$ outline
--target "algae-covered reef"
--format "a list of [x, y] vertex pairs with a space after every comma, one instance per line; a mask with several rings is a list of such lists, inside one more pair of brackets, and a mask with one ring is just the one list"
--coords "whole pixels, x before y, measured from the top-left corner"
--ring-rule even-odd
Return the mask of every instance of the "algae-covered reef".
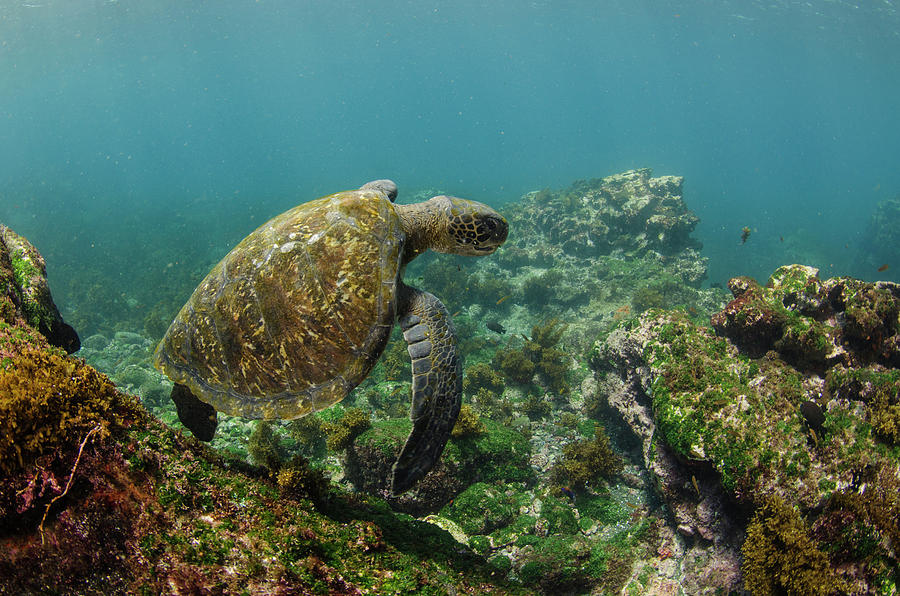
[[79, 350], [80, 340], [74, 329], [63, 320], [51, 296], [46, 277], [46, 267], [44, 259], [33, 245], [5, 225], [0, 224], [0, 317], [12, 325], [16, 320], [25, 323], [45, 336], [51, 344], [63, 348], [69, 353]]
[[[0, 301], [0, 594], [60, 593], [292, 593], [314, 594], [467, 593], [520, 593], [523, 589], [506, 584], [495, 568], [471, 552], [462, 550], [449, 534], [435, 526], [391, 511], [384, 501], [361, 494], [351, 495], [322, 481], [322, 475], [297, 458], [275, 470], [223, 456], [159, 422], [134, 397], [118, 390], [104, 374], [53, 346], [22, 317], [21, 293], [5, 292]], [[0, 264], [9, 256], [0, 250]]]
[[[705, 585], [704, 560], [700, 555], [687, 562], [661, 503], [650, 492], [648, 478], [624, 437], [602, 410], [587, 362], [591, 343], [650, 307], [680, 307], [699, 320], [724, 304], [722, 290], [698, 288], [707, 266], [691, 233], [697, 220], [682, 201], [680, 177], [653, 178], [645, 169], [574, 184], [569, 190], [533, 192], [503, 209], [513, 228], [510, 244], [490, 259], [469, 260], [451, 256], [424, 256], [411, 264], [405, 279], [441, 297], [453, 314], [466, 371], [462, 414], [439, 465], [410, 493], [396, 499], [387, 492], [386, 480], [409, 426], [409, 362], [406, 346], [397, 332], [370, 377], [340, 405], [295, 421], [262, 423], [222, 416], [214, 446], [224, 459], [199, 464], [212, 479], [240, 473], [268, 496], [253, 515], [268, 507], [263, 526], [311, 527], [312, 522], [282, 517], [300, 504], [312, 516], [323, 514], [333, 521], [347, 519], [333, 509], [376, 506], [382, 517], [356, 513], [379, 527], [391, 524], [439, 538], [471, 567], [472, 581], [459, 580], [462, 592], [480, 581], [490, 589], [547, 593], [617, 593], [627, 586], [632, 593], [680, 584], [693, 592]], [[138, 396], [153, 415], [174, 428], [180, 428], [168, 399], [169, 383], [148, 365], [154, 334], [110, 320], [100, 327], [118, 332], [87, 337], [81, 354], [123, 389]], [[314, 555], [343, 578], [362, 577], [354, 584], [361, 589], [408, 592], [412, 582], [381, 584], [370, 577], [404, 577], [399, 569], [422, 553], [403, 551], [410, 557], [362, 567], [350, 552], [323, 546]], [[208, 534], [242, 544], [242, 532], [257, 531], [248, 520], [236, 529], [209, 522]], [[219, 555], [202, 570], [204, 583], [234, 566]], [[289, 565], [284, 584], [307, 586], [311, 577]], [[192, 481], [179, 487], [179, 501], [209, 500], [194, 496]], [[282, 529], [263, 551], [281, 552]], [[428, 579], [453, 571], [425, 564]], [[258, 575], [244, 576], [228, 586], [260, 581]], [[403, 541], [393, 532], [382, 552]], [[329, 584], [318, 584], [311, 591], [341, 590]], [[194, 444], [172, 435], [179, 449]], [[176, 467], [195, 470], [196, 464], [178, 463]]]
[[778, 268], [765, 287], [746, 277], [730, 280], [734, 299], [711, 319], [712, 327], [694, 323], [683, 312], [651, 310], [596, 345], [593, 360], [603, 397], [641, 441], [642, 457], [684, 538], [714, 544], [723, 560], [741, 561], [743, 587], [754, 594], [895, 593], [900, 582], [900, 560], [896, 549], [900, 541], [900, 434], [900, 318], [900, 286], [890, 283], [867, 283], [849, 278], [818, 279], [816, 269], [797, 265]]
[[445, 593], [449, 588], [464, 593], [514, 593], [518, 590], [497, 580], [492, 567], [471, 553], [462, 552], [447, 533], [432, 525], [392, 513], [383, 500], [329, 489], [310, 502], [298, 481], [221, 456], [153, 419], [133, 397], [118, 392], [105, 377], [77, 359], [58, 354], [39, 340], [12, 349], [0, 373], [0, 430], [3, 467], [0, 479], [0, 593], [160, 593], [204, 591], [262, 593]]
[[[536, 191], [501, 209], [512, 227], [508, 244], [489, 260], [427, 255], [411, 264], [405, 279], [445, 300], [453, 316], [465, 369], [463, 409], [440, 462], [415, 490], [396, 498], [386, 489], [391, 467], [409, 430], [409, 355], [398, 331], [368, 379], [339, 405], [294, 421], [257, 422], [223, 416], [212, 449], [182, 435], [167, 393], [172, 386], [148, 364], [154, 333], [108, 321], [115, 333], [87, 337], [80, 355], [110, 378], [48, 346], [21, 316], [4, 331], [2, 387], [16, 387], [12, 408], [39, 421], [41, 432], [21, 441], [21, 460], [1, 478], [0, 574], [9, 573], [11, 590], [92, 592], [181, 591], [303, 593], [779, 594], [896, 593], [898, 527], [898, 299], [897, 286], [842, 278], [820, 280], [815, 269], [783, 266], [764, 286], [741, 276], [730, 281], [729, 290], [700, 288], [707, 265], [691, 232], [698, 221], [682, 200], [682, 178], [636, 170], [572, 185], [562, 191]], [[42, 400], [40, 409], [20, 408], [35, 391], [27, 371], [40, 368], [78, 382], [58, 383], [68, 402]], [[111, 555], [91, 545], [106, 540]]]

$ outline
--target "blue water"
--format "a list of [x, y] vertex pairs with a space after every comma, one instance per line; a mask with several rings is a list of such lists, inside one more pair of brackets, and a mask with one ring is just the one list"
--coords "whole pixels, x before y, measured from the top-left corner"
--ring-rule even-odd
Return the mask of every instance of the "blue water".
[[[51, 284], [75, 261], [93, 262], [99, 270], [115, 254], [138, 267], [165, 266], [141, 257], [155, 237], [168, 246], [182, 241], [185, 258], [215, 259], [260, 222], [298, 202], [380, 177], [394, 178], [403, 190], [433, 188], [500, 206], [532, 189], [565, 187], [575, 179], [598, 177], [635, 167], [685, 176], [685, 200], [702, 220], [697, 232], [710, 259], [710, 282], [745, 273], [764, 279], [779, 264], [800, 261], [822, 267], [824, 275], [848, 274], [869, 279], [892, 277], [900, 264], [881, 274], [855, 254], [877, 202], [900, 194], [900, 3], [895, 0], [848, 1], [523, 1], [401, 2], [7, 0], [0, 8], [0, 219], [30, 238], [50, 260]], [[754, 230], [746, 245], [739, 242], [743, 225]], [[110, 274], [127, 279], [127, 267]]]

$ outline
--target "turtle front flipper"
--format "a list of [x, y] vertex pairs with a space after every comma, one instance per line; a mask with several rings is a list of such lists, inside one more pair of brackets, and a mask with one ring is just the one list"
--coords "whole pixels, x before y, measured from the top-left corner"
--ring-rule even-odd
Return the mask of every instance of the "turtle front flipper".
[[410, 415], [413, 428], [393, 467], [392, 493], [398, 495], [408, 490], [432, 468], [439, 458], [455, 424], [460, 408], [462, 393], [462, 369], [457, 353], [457, 341], [449, 313], [435, 295], [404, 285], [400, 287], [399, 320], [412, 362], [412, 401]]
[[193, 394], [187, 386], [175, 382], [171, 395], [171, 399], [175, 403], [179, 419], [183, 425], [189, 429], [195, 437], [206, 442], [212, 441], [217, 425], [217, 414], [215, 409], [210, 405], [202, 401]]

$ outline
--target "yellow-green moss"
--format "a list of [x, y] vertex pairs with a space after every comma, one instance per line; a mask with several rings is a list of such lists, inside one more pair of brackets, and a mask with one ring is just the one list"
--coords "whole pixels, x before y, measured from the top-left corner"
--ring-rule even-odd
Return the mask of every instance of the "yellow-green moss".
[[550, 402], [542, 396], [534, 395], [529, 395], [521, 404], [521, 410], [532, 420], [540, 420], [550, 415], [552, 411], [552, 406]]
[[270, 421], [260, 420], [256, 424], [249, 438], [247, 448], [251, 458], [257, 465], [263, 466], [276, 473], [280, 468], [284, 457], [284, 453], [274, 432]]
[[495, 355], [493, 361], [494, 366], [499, 369], [504, 378], [508, 381], [512, 383], [523, 385], [531, 383], [533, 377], [535, 372], [535, 365], [525, 354], [522, 350], [514, 349], [500, 349]]
[[806, 523], [798, 511], [779, 498], [772, 496], [760, 507], [747, 529], [747, 537], [742, 548], [744, 560], [742, 566], [745, 588], [755, 596], [790, 594], [815, 596], [846, 592], [846, 587], [831, 571], [829, 560], [810, 536]]
[[594, 483], [603, 478], [609, 478], [620, 472], [623, 465], [622, 459], [613, 451], [608, 437], [603, 427], [597, 425], [593, 439], [577, 441], [566, 446], [551, 471], [551, 481], [554, 485], [577, 489], [582, 489], [586, 486]]
[[133, 399], [119, 393], [107, 377], [80, 361], [49, 350], [29, 350], [11, 357], [6, 367], [0, 371], [0, 471], [11, 473], [33, 462], [35, 458], [56, 449], [73, 448], [94, 426], [99, 428], [99, 436], [106, 436], [114, 426], [123, 424], [123, 416], [139, 416], [142, 411]]
[[493, 359], [493, 365], [508, 382], [529, 386], [536, 372], [552, 393], [563, 394], [569, 392], [569, 364], [567, 354], [557, 347], [566, 326], [554, 318], [533, 326], [531, 338], [526, 340], [521, 349], [509, 348], [498, 350]]
[[371, 426], [371, 418], [369, 413], [359, 408], [349, 408], [345, 412], [341, 419], [336, 422], [328, 422], [323, 424], [323, 429], [327, 435], [326, 441], [329, 449], [335, 451], [341, 451], [349, 447], [356, 437], [366, 430]]
[[557, 347], [567, 326], [554, 317], [533, 326], [530, 340], [525, 342], [523, 350], [525, 354], [535, 365], [535, 369], [553, 393], [564, 394], [568, 392], [570, 388], [568, 378], [569, 369], [568, 362], [568, 355]]
[[484, 362], [480, 362], [466, 369], [463, 385], [467, 394], [475, 394], [478, 390], [484, 388], [501, 396], [505, 388], [503, 377], [496, 372], [493, 367]]
[[317, 502], [327, 491], [329, 481], [321, 471], [311, 467], [305, 458], [298, 455], [282, 466], [276, 476], [279, 489], [285, 494], [293, 498], [308, 498]]
[[458, 417], [451, 434], [452, 438], [459, 438], [479, 435], [485, 431], [485, 427], [480, 418], [473, 408], [467, 404], [462, 404]]
[[322, 419], [315, 415], [308, 415], [291, 421], [288, 426], [288, 433], [292, 439], [296, 440], [304, 451], [307, 456], [318, 455], [324, 455], [326, 437], [322, 427]]

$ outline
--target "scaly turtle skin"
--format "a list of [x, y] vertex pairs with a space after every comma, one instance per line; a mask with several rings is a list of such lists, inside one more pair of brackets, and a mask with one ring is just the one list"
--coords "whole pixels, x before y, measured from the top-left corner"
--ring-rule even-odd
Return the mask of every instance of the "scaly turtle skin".
[[384, 349], [395, 321], [400, 322], [412, 361], [413, 381], [411, 415], [414, 427], [393, 468], [392, 489], [396, 495], [408, 490], [435, 465], [455, 423], [460, 406], [462, 374], [453, 326], [447, 310], [435, 296], [402, 283], [404, 265], [427, 249], [466, 255], [489, 255], [506, 240], [508, 224], [498, 213], [483, 204], [443, 195], [415, 205], [393, 205], [397, 185], [386, 179], [299, 205], [264, 224], [238, 244], [202, 281], [171, 325], [155, 353], [154, 364], [175, 382], [172, 394], [181, 421], [201, 440], [212, 440], [216, 426], [216, 410], [249, 418], [293, 419], [328, 407], [341, 400], [370, 373]]

